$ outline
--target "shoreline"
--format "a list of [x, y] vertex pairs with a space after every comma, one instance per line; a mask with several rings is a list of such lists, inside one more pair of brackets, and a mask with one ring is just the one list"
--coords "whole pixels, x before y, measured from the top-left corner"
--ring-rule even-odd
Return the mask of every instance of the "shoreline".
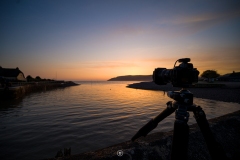
[[[215, 100], [220, 101], [228, 102], [239, 103], [240, 105], [240, 82], [232, 82], [234, 83], [228, 82], [224, 82], [225, 86], [221, 87], [203, 88], [189, 88], [189, 89], [194, 95], [194, 97], [199, 98]], [[163, 92], [170, 91], [178, 91], [182, 88], [178, 87], [172, 87], [172, 85], [171, 84], [163, 85], [157, 85], [153, 82], [140, 82], [138, 83], [128, 84], [127, 86], [128, 88], [139, 89], [149, 90], [160, 91], [165, 91]]]
[[5, 88], [0, 88], [0, 97], [1, 101], [3, 99], [10, 100], [15, 99], [19, 99], [25, 96], [25, 95], [40, 91], [45, 91], [52, 90], [54, 89], [67, 87], [80, 85], [81, 84], [77, 84], [71, 81], [57, 81], [55, 82], [42, 82], [24, 83], [20, 84], [22, 85], [17, 85]]
[[[127, 141], [107, 147], [98, 150], [62, 157], [44, 159], [47, 160], [57, 160], [61, 159], [68, 160], [113, 160], [129, 159], [136, 160], [147, 160], [156, 159], [169, 160], [171, 155], [172, 135], [174, 131], [170, 131], [166, 132], [159, 132], [150, 134], [145, 137], [141, 137], [134, 142]], [[235, 112], [228, 114], [215, 118], [208, 120], [211, 130], [214, 136], [218, 143], [222, 146], [225, 153], [228, 159], [231, 160], [240, 159], [240, 155], [239, 151], [240, 147], [240, 136], [239, 138], [240, 130], [240, 110]], [[188, 156], [188, 160], [203, 159], [211, 159], [211, 157], [208, 150], [204, 139], [201, 133], [197, 124], [192, 124], [194, 125], [189, 125], [189, 133]], [[117, 156], [117, 151], [123, 150], [123, 156]]]
[[[97, 150], [86, 152], [69, 156], [56, 158], [49, 158], [45, 160], [55, 160], [59, 159], [71, 160], [75, 160], [79, 159], [84, 160], [104, 160], [117, 159], [115, 160], [124, 159], [144, 159], [148, 160], [153, 159], [161, 159], [166, 160], [170, 159], [172, 141], [172, 137], [173, 131], [166, 132], [159, 132], [150, 134], [146, 137], [142, 137], [136, 140], [135, 142], [127, 141]], [[240, 107], [239, 110], [235, 112], [231, 113], [215, 118], [208, 120], [211, 129], [213, 133], [215, 138], [220, 144], [223, 148], [226, 154], [229, 159], [240, 159], [240, 152], [239, 154], [240, 147]], [[195, 97], [228, 102], [240, 103], [240, 83], [232, 84], [234, 83], [230, 83], [220, 88], [190, 88], [189, 90], [193, 93]], [[197, 124], [192, 124], [194, 125], [189, 125], [190, 130], [189, 134], [189, 138], [188, 159], [211, 159], [206, 145], [202, 135]], [[128, 88], [161, 91], [177, 91], [181, 89], [172, 87], [171, 84], [160, 86], [156, 85], [152, 82], [141, 82], [127, 85]], [[124, 154], [121, 158], [116, 154], [118, 150], [122, 150]]]

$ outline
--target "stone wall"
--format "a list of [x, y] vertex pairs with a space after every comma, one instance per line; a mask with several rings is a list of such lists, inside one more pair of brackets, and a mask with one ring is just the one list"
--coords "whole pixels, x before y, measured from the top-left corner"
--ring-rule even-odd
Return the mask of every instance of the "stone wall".
[[0, 94], [0, 98], [9, 99], [17, 99], [22, 97], [27, 94], [34, 92], [40, 91], [44, 91], [57, 88], [61, 86], [61, 84], [59, 83], [37, 83], [35, 84], [29, 84], [21, 86], [11, 87], [10, 86], [7, 90], [5, 89], [1, 89]]

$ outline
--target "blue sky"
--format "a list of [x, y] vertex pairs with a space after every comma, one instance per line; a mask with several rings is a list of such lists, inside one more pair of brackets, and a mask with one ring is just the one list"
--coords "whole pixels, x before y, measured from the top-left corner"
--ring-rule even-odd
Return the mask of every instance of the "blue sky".
[[155, 0], [149, 1], [131, 1], [103, 0], [99, 1], [95, 0], [84, 1], [62, 0], [17, 0], [13, 1], [9, 0], [1, 0], [0, 5], [0, 64], [2, 67], [11, 68], [19, 67], [26, 75], [39, 76], [43, 78], [56, 78], [56, 72], [59, 79], [84, 80], [104, 80], [121, 75], [152, 74], [153, 68], [162, 67], [171, 68], [177, 59], [186, 57], [190, 57], [194, 66], [198, 68], [201, 72], [207, 69], [215, 69], [221, 74], [228, 73], [233, 71], [240, 71], [240, 1], [206, 1], [202, 0], [188, 1], [159, 1]]

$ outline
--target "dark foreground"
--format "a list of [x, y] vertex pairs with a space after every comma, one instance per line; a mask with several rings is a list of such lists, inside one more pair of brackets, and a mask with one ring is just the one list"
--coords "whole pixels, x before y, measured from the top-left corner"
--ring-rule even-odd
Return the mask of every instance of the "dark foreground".
[[[127, 160], [125, 159], [134, 160], [140, 160], [144, 159], [146, 160], [159, 159], [166, 160], [170, 159], [172, 138], [173, 131], [162, 133], [162, 132], [150, 134], [145, 139], [144, 137], [140, 138], [134, 142], [129, 141], [125, 142], [99, 150], [66, 157], [48, 159], [51, 160], [58, 159], [71, 160], [113, 160], [111, 159], [120, 160]], [[225, 152], [227, 157], [232, 160], [236, 159], [240, 159], [240, 111], [239, 111], [209, 120], [210, 126], [213, 133], [216, 139], [222, 146]], [[201, 132], [199, 131], [199, 127], [195, 124], [190, 126], [189, 142], [188, 153], [188, 159], [192, 160], [201, 159], [211, 159]], [[117, 156], [117, 151], [121, 149], [124, 153], [122, 157]]]

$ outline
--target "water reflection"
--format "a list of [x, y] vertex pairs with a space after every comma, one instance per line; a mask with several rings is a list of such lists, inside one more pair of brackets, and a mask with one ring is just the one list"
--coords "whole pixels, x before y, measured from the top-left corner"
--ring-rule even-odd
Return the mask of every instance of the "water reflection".
[[[19, 101], [11, 101], [6, 104], [1, 103], [0, 115], [0, 151], [1, 149], [0, 159], [41, 159], [55, 156], [56, 152], [61, 148], [71, 147], [74, 154], [97, 149], [125, 141], [129, 140], [138, 130], [152, 118], [156, 116], [166, 108], [166, 102], [171, 100], [164, 92], [143, 90], [126, 88], [126, 84], [133, 82], [81, 82], [80, 86], [71, 87], [63, 89], [53, 90], [41, 93], [35, 93], [26, 97]], [[206, 113], [207, 118], [211, 118], [238, 110], [240, 104], [221, 102], [195, 98], [194, 102], [202, 107]], [[163, 120], [153, 132], [173, 130], [174, 117], [174, 113], [172, 115]], [[196, 123], [190, 112], [189, 124]]]
[[4, 110], [11, 108], [13, 108], [21, 106], [20, 103], [22, 103], [22, 99], [14, 99], [10, 100], [8, 99], [6, 100], [1, 100], [0, 103], [0, 113], [1, 115], [1, 111]]
[[[12, 116], [14, 119], [19, 116], [19, 110], [21, 107], [20, 102], [21, 104], [22, 100], [2, 100], [1, 98], [0, 105], [0, 131], [3, 132], [7, 130], [8, 128], [6, 127], [8, 127], [6, 123], [5, 119], [10, 119]], [[2, 136], [1, 138], [3, 138]]]

